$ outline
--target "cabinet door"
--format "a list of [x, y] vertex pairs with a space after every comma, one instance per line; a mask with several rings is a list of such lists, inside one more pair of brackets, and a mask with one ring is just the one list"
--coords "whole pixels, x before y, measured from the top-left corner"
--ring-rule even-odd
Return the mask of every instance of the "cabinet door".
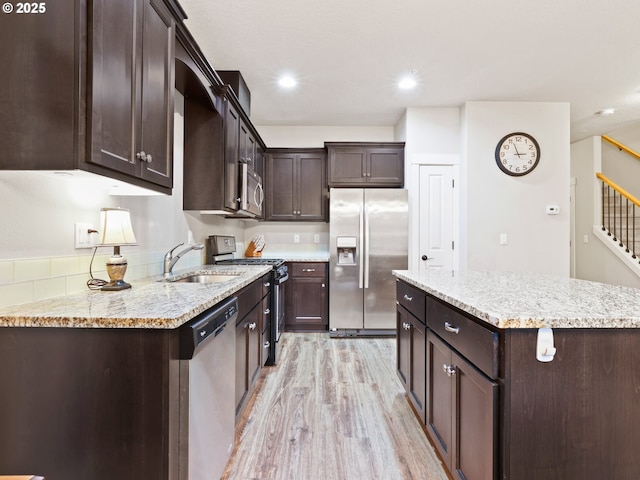
[[452, 365], [450, 347], [429, 330], [427, 337], [427, 404], [426, 421], [427, 431], [440, 456], [451, 473], [453, 442], [452, 420], [453, 410], [453, 391], [451, 377], [446, 369]]
[[410, 333], [411, 353], [410, 358], [411, 366], [411, 370], [408, 387], [407, 389], [411, 403], [418, 414], [423, 424], [425, 423], [426, 415], [426, 329], [427, 327], [409, 313], [408, 318], [410, 322]]
[[174, 72], [173, 68], [174, 46], [174, 24], [170, 13], [164, 5], [154, 0], [135, 1], [125, 0], [105, 1], [95, 1], [93, 5], [92, 30], [92, 45], [91, 150], [90, 161], [128, 175], [144, 179], [165, 187], [172, 187], [173, 111]]
[[402, 186], [404, 182], [404, 166], [403, 151], [396, 148], [376, 148], [367, 150], [367, 168], [366, 175], [368, 184], [375, 184], [375, 186]]
[[366, 182], [366, 148], [361, 148], [350, 147], [348, 148], [333, 148], [329, 149], [329, 186], [344, 186], [353, 185], [357, 186]]
[[247, 327], [247, 323], [244, 319], [236, 325], [236, 347], [235, 352], [236, 360], [235, 364], [236, 368], [235, 379], [235, 394], [236, 418], [240, 412], [245, 401], [249, 390], [249, 385], [247, 379], [247, 371], [248, 367], [247, 358], [248, 352]]
[[327, 313], [326, 278], [310, 277], [294, 278], [290, 285], [293, 297], [293, 323], [286, 326], [286, 331], [326, 331], [328, 323], [327, 320]]
[[455, 385], [453, 429], [455, 433], [454, 449], [452, 457], [453, 463], [451, 470], [457, 478], [469, 480], [491, 480], [496, 478], [497, 430], [497, 424], [498, 386], [481, 373], [465, 359], [452, 351], [452, 363], [456, 369], [456, 373], [452, 378]]
[[135, 156], [138, 146], [137, 142], [138, 126], [138, 102], [141, 96], [141, 84], [138, 77], [142, 61], [142, 47], [137, 33], [141, 30], [142, 20], [142, 2], [127, 0], [95, 0], [93, 4], [92, 19], [92, 42], [91, 49], [93, 62], [91, 76], [92, 83], [91, 96], [91, 152], [89, 161], [132, 176], [136, 175], [139, 169], [139, 163]]
[[262, 333], [260, 328], [262, 312], [262, 304], [260, 301], [246, 317], [247, 331], [247, 381], [250, 391], [258, 376], [261, 366], [261, 352], [262, 348], [261, 343]]
[[324, 154], [300, 154], [298, 158], [297, 187], [296, 195], [298, 199], [298, 216], [300, 220], [311, 221], [326, 221], [327, 217], [327, 206], [328, 198], [326, 194], [327, 190], [326, 181], [326, 159]]
[[401, 382], [407, 391], [410, 380], [410, 363], [411, 357], [410, 353], [411, 345], [411, 338], [410, 336], [411, 324], [409, 320], [409, 314], [407, 310], [400, 306], [398, 306], [396, 315], [397, 319], [397, 372]]
[[268, 155], [267, 176], [268, 178], [266, 183], [267, 193], [267, 220], [293, 220], [297, 209], [294, 196], [295, 173], [298, 173], [295, 167], [296, 161], [296, 155], [292, 153], [290, 154], [272, 154]]
[[239, 134], [239, 149], [240, 155], [239, 159], [241, 163], [247, 163], [252, 169], [256, 170], [256, 140], [245, 123], [241, 119], [240, 123]]
[[225, 178], [225, 185], [224, 206], [232, 211], [237, 211], [239, 207], [239, 168], [238, 164], [239, 156], [239, 140], [240, 118], [239, 114], [236, 108], [225, 98], [224, 101], [225, 107], [225, 125], [224, 123], [225, 137], [224, 155], [225, 163], [224, 172]]
[[140, 125], [140, 137], [138, 141], [138, 150], [144, 151], [147, 156], [145, 161], [141, 162], [141, 177], [156, 184], [172, 188], [174, 93], [175, 86], [174, 73], [174, 52], [175, 32], [174, 21], [166, 6], [159, 0], [144, 0], [144, 17], [142, 33], [143, 51], [141, 76], [142, 80], [142, 99]]

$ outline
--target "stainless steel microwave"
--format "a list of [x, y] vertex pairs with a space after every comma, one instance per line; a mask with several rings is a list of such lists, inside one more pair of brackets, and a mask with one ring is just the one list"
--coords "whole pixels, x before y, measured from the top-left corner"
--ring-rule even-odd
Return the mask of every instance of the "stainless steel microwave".
[[251, 217], [262, 216], [262, 210], [264, 198], [264, 192], [261, 177], [246, 163], [241, 164], [240, 199], [240, 207], [238, 213]]

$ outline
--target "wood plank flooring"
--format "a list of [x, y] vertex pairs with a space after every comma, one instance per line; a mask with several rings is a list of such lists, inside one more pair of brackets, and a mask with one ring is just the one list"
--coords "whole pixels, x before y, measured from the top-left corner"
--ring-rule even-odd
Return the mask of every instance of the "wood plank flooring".
[[236, 446], [222, 478], [226, 480], [302, 480], [323, 479], [390, 480], [401, 479], [446, 480], [447, 476], [409, 406], [402, 387], [396, 375], [396, 339], [382, 338], [331, 338], [325, 333], [285, 333], [281, 336], [278, 366], [264, 368], [257, 390], [239, 423], [236, 434]]

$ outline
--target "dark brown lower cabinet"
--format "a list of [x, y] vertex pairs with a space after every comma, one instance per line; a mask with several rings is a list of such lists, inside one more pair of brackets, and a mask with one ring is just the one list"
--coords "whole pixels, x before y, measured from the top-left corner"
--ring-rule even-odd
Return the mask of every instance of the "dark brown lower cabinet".
[[496, 479], [498, 384], [485, 376], [463, 357], [453, 350], [433, 332], [429, 330], [427, 337], [427, 379], [428, 405], [426, 419], [427, 431], [444, 463], [455, 478], [470, 480], [489, 480]]
[[398, 359], [397, 372], [404, 386], [410, 402], [423, 423], [425, 422], [426, 393], [426, 326], [401, 305], [397, 307], [397, 339]]
[[270, 273], [243, 289], [238, 293], [239, 313], [236, 325], [236, 385], [235, 389], [236, 409], [236, 419], [238, 419], [252, 391], [265, 360], [263, 351], [264, 321], [270, 319], [265, 314], [264, 304], [268, 305], [270, 296], [269, 291]]
[[285, 296], [285, 330], [302, 332], [321, 331], [327, 331], [328, 327], [328, 281], [327, 262], [293, 262], [288, 264], [290, 275], [290, 281], [286, 283]]

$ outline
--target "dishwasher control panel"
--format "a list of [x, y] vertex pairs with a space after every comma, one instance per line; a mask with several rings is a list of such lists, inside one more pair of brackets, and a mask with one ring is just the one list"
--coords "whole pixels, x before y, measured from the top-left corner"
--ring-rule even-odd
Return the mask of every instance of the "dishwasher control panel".
[[188, 360], [192, 359], [198, 348], [208, 340], [213, 338], [223, 331], [228, 322], [232, 321], [235, 328], [235, 319], [238, 313], [238, 302], [237, 297], [232, 297], [203, 312], [180, 328], [180, 359]]

